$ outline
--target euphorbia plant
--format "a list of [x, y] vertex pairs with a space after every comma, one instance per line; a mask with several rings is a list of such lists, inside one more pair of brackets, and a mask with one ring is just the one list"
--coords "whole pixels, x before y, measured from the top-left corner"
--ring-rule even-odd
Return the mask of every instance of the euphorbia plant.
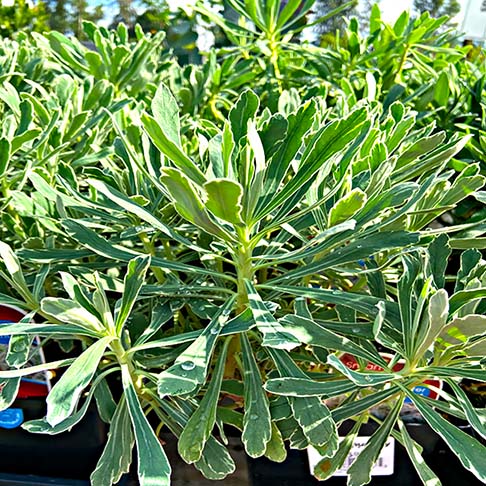
[[[482, 453], [484, 446], [452, 430], [427, 402], [413, 396], [409, 389], [429, 376], [447, 376], [456, 397], [433, 405], [465, 418], [481, 430], [483, 416], [471, 410], [455, 381], [459, 377], [482, 379], [484, 371], [475, 351], [482, 348], [481, 332], [460, 336], [450, 329], [463, 328], [462, 317], [481, 324], [483, 318], [467, 317], [484, 293], [481, 264], [475, 274], [465, 256], [472, 282], [448, 299], [443, 288], [447, 242], [425, 230], [427, 224], [484, 185], [475, 164], [456, 175], [445, 167], [468, 139], [448, 139], [427, 129], [413, 130], [414, 116], [397, 102], [387, 110], [362, 102], [341, 117], [331, 115], [318, 100], [307, 101], [289, 114], [260, 109], [258, 97], [250, 90], [242, 93], [221, 130], [213, 127], [197, 153], [185, 151], [189, 143], [181, 134], [177, 103], [166, 86], [159, 86], [150, 111], [126, 128], [121, 117], [111, 118], [120, 137], [116, 142], [116, 153], [127, 169], [108, 176], [100, 171], [76, 183], [60, 174], [52, 191], [56, 200], [55, 236], [44, 249], [23, 248], [15, 253], [5, 244], [1, 245], [3, 290], [0, 301], [32, 312], [22, 323], [2, 328], [2, 332], [28, 341], [32, 335], [80, 340], [84, 351], [76, 358], [47, 363], [45, 369], [68, 367], [47, 398], [47, 417], [23, 425], [30, 431], [54, 434], [68, 430], [81, 420], [94, 396], [102, 417], [111, 424], [107, 446], [91, 479], [94, 485], [114, 484], [129, 467], [134, 442], [137, 446], [139, 479], [142, 485], [169, 484], [170, 466], [157, 436], [164, 425], [178, 438], [178, 453], [210, 479], [222, 479], [235, 470], [233, 461], [225, 447], [225, 424], [240, 429], [246, 452], [253, 457], [265, 456], [280, 462], [285, 458], [285, 440], [294, 448], [317, 447], [337, 468], [351, 440], [339, 445], [336, 427], [346, 418], [367, 417], [371, 407], [385, 400], [391, 401], [392, 411], [352, 469], [350, 485], [367, 484], [371, 467], [390, 432], [404, 442], [424, 480], [432, 474], [416, 457], [417, 447], [403, 431], [392, 431], [406, 394], [479, 478], [486, 478], [476, 455], [466, 458], [457, 447], [462, 442]], [[0, 374], [6, 385], [2, 388], [3, 408], [13, 402], [18, 377], [40, 370], [20, 367]], [[342, 352], [384, 368], [382, 372], [349, 371], [340, 362]], [[377, 351], [377, 343], [407, 363], [397, 374]], [[121, 377], [121, 397], [116, 403], [105, 378], [115, 373]], [[345, 396], [344, 402], [331, 412], [323, 398]]]

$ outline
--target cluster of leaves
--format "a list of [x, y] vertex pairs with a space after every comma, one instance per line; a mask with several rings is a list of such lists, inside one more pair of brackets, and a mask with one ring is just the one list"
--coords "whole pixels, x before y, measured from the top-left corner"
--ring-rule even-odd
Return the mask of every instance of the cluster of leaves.
[[9, 37], [21, 30], [40, 32], [44, 31], [47, 27], [48, 15], [45, 3], [41, 1], [35, 4], [29, 1], [23, 0], [15, 0], [11, 3], [5, 2], [0, 3], [0, 38], [5, 37]]
[[[85, 31], [97, 48], [92, 51], [58, 33], [1, 41], [0, 106], [3, 121], [0, 136], [0, 304], [16, 306], [28, 313], [21, 322], [2, 327], [2, 334], [12, 335], [7, 360], [12, 369], [1, 373], [0, 408], [8, 408], [15, 398], [21, 377], [44, 370], [66, 369], [48, 395], [46, 417], [22, 425], [32, 433], [59, 434], [77, 425], [94, 400], [111, 433], [91, 481], [94, 486], [114, 485], [129, 468], [135, 444], [141, 486], [170, 484], [170, 466], [158, 437], [164, 426], [178, 438], [179, 455], [211, 479], [225, 479], [236, 467], [226, 448], [228, 427], [239, 430], [247, 455], [284, 461], [287, 445], [299, 449], [314, 445], [324, 457], [314, 473], [323, 480], [343, 464], [361, 424], [374, 419], [380, 426], [349, 470], [349, 485], [368, 484], [372, 466], [390, 434], [405, 446], [424, 484], [441, 484], [433, 471], [425, 464], [399, 413], [407, 396], [468, 469], [486, 482], [485, 445], [444, 418], [444, 414], [467, 421], [479, 436], [485, 437], [484, 409], [475, 408], [460, 385], [462, 379], [484, 382], [486, 266], [480, 252], [486, 227], [480, 221], [441, 227], [435, 222], [467, 200], [486, 201], [481, 167], [466, 151], [478, 139], [479, 127], [452, 133], [428, 102], [419, 110], [415, 87], [437, 63], [448, 69], [467, 52], [445, 46], [449, 34], [433, 34], [442, 23], [425, 16], [410, 21], [405, 13], [393, 27], [385, 24], [374, 9], [370, 38], [361, 41], [351, 22], [346, 48], [320, 49], [292, 42], [313, 2], [246, 1], [228, 2], [245, 19], [235, 25], [197, 4], [196, 9], [225, 29], [234, 44], [210, 53], [206, 65], [182, 67], [161, 48], [162, 34], [146, 35], [138, 28], [133, 42], [122, 24], [113, 32], [86, 22]], [[25, 368], [32, 336], [60, 342], [64, 350], [75, 344], [80, 356]], [[449, 386], [436, 402], [412, 393], [414, 387], [431, 378], [443, 378]], [[337, 427], [348, 419], [357, 423], [344, 441], [338, 441]], [[382, 422], [369, 411], [381, 402], [389, 405], [390, 413]], [[457, 276], [448, 276], [448, 259], [462, 250]], [[360, 369], [350, 371], [340, 360], [345, 353], [355, 357]], [[392, 354], [391, 363], [384, 359], [379, 350]], [[407, 48], [396, 40], [408, 35]], [[410, 67], [408, 55], [420, 61]], [[382, 371], [369, 371], [369, 362]]]

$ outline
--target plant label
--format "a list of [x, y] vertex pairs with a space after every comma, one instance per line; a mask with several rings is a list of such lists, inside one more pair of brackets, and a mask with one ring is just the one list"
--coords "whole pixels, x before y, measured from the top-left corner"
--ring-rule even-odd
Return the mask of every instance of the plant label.
[[[371, 471], [372, 476], [384, 476], [393, 475], [394, 471], [395, 440], [391, 436], [387, 441]], [[361, 452], [367, 444], [370, 437], [362, 436], [358, 436], [353, 445], [350, 452], [341, 468], [340, 468], [335, 472], [334, 476], [347, 476], [347, 472], [352, 463]], [[323, 458], [315, 448], [309, 447], [307, 450], [309, 463], [311, 474], [313, 474], [314, 469], [319, 462]]]

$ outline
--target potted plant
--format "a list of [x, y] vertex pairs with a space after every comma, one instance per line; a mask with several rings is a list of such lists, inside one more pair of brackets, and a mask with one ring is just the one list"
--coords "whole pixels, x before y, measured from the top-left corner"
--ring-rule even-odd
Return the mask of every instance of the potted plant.
[[[86, 349], [76, 358], [46, 364], [42, 369], [68, 368], [48, 396], [46, 418], [23, 425], [32, 432], [56, 433], [70, 429], [82, 418], [95, 394], [101, 413], [112, 417], [107, 445], [91, 478], [93, 484], [113, 484], [127, 471], [136, 442], [140, 484], [169, 484], [170, 466], [156, 432], [165, 424], [178, 438], [179, 454], [212, 479], [222, 479], [235, 468], [224, 446], [224, 423], [240, 427], [247, 454], [282, 460], [285, 456], [284, 439], [295, 449], [312, 445], [326, 455], [333, 469], [345, 455], [356, 429], [339, 445], [336, 424], [361, 415], [383, 400], [392, 400], [392, 409], [350, 470], [350, 484], [366, 484], [375, 458], [391, 432], [401, 438], [423, 480], [433, 474], [416, 456], [418, 448], [404, 428], [394, 431], [404, 396], [409, 396], [423, 416], [449, 444], [467, 468], [484, 480], [480, 459], [484, 447], [477, 440], [457, 430], [434, 409], [458, 409], [473, 425], [479, 422], [453, 380], [464, 377], [482, 380], [484, 373], [480, 360], [452, 350], [431, 356], [431, 346], [448, 346], [442, 330], [472, 300], [484, 296], [483, 287], [460, 291], [449, 299], [443, 287], [443, 262], [448, 253], [447, 240], [423, 229], [432, 219], [468, 194], [456, 189], [463, 177], [479, 188], [484, 180], [470, 169], [449, 185], [443, 183], [453, 175], [443, 169], [450, 158], [467, 140], [459, 139], [440, 145], [420, 144], [424, 131], [396, 132], [414, 116], [397, 103], [386, 114], [377, 106], [359, 105], [345, 117], [333, 119], [313, 101], [306, 102], [291, 116], [258, 114], [258, 97], [249, 90], [241, 94], [221, 132], [216, 133], [198, 160], [184, 152], [176, 102], [165, 85], [158, 87], [150, 113], [144, 113], [136, 130], [144, 131], [165, 157], [158, 166], [137, 156], [139, 148], [119, 131], [140, 185], [138, 194], [127, 192], [127, 185], [90, 177], [77, 188], [63, 180], [70, 197], [92, 209], [83, 215], [63, 193], [67, 212], [59, 221], [65, 236], [61, 248], [23, 249], [16, 255], [2, 244], [3, 273], [16, 295], [5, 299], [23, 308], [29, 305], [30, 274], [24, 278], [18, 258], [33, 263], [68, 264], [72, 272], [62, 271], [59, 277], [67, 297], [44, 297], [33, 311], [40, 313], [39, 323], [4, 326], [2, 333], [16, 335], [51, 335], [81, 339]], [[410, 389], [431, 377], [448, 379], [453, 389], [455, 407], [417, 397]], [[362, 362], [379, 365], [383, 372], [350, 371], [338, 357], [348, 352]], [[110, 374], [121, 375], [122, 393], [115, 406], [105, 381]], [[321, 397], [348, 395], [332, 412]], [[39, 367], [2, 372], [3, 379], [30, 374]], [[391, 364], [382, 358], [374, 343], [379, 343], [394, 354]], [[369, 147], [375, 142], [389, 148], [391, 158]], [[137, 226], [131, 234], [118, 231], [129, 220]], [[392, 372], [392, 363], [404, 358], [406, 365], [400, 372]], [[421, 263], [425, 245], [435, 257]], [[148, 193], [161, 195], [156, 201], [145, 200]], [[442, 199], [428, 197], [440, 187]], [[115, 263], [123, 272], [110, 271]], [[400, 267], [403, 274], [394, 288]], [[231, 397], [229, 406], [220, 400]]]
[[[18, 338], [29, 348], [32, 336], [78, 346], [76, 353], [33, 366], [20, 365], [0, 372], [5, 384], [44, 370], [64, 371], [46, 399], [46, 415], [22, 424], [28, 432], [56, 435], [75, 430], [94, 404], [109, 427], [109, 435], [91, 479], [93, 486], [115, 484], [129, 469], [136, 448], [136, 468], [141, 486], [170, 484], [171, 467], [159, 435], [168, 428], [182, 458], [211, 479], [225, 479], [236, 467], [225, 445], [229, 431], [239, 431], [247, 455], [283, 462], [289, 447], [300, 451], [312, 446], [323, 456], [314, 472], [323, 479], [342, 466], [363, 423], [372, 421], [373, 434], [349, 470], [349, 485], [361, 485], [371, 481], [371, 469], [390, 436], [403, 445], [422, 481], [439, 484], [434, 472], [420, 459], [420, 447], [400, 416], [406, 398], [471, 472], [484, 482], [483, 444], [454, 425], [456, 418], [468, 424], [476, 435], [484, 432], [483, 410], [476, 408], [460, 386], [461, 379], [484, 382], [483, 339], [484, 262], [476, 248], [482, 242], [459, 231], [478, 230], [475, 223], [434, 229], [429, 226], [468, 197], [484, 200], [479, 164], [454, 161], [471, 137], [435, 131], [435, 126], [419, 126], [416, 112], [388, 95], [384, 104], [373, 93], [374, 76], [368, 72], [366, 97], [353, 96], [344, 80], [336, 98], [312, 71], [313, 86], [307, 90], [305, 78], [289, 73], [312, 68], [311, 51], [297, 50], [284, 32], [299, 6], [296, 1], [279, 11], [277, 2], [268, 2], [268, 10], [252, 0], [248, 12], [258, 29], [235, 27], [236, 56], [219, 59], [214, 52], [207, 67], [180, 69], [167, 61], [165, 74], [157, 70], [158, 57], [151, 58], [163, 38], [139, 35], [132, 53], [124, 26], [112, 32], [86, 24], [99, 52], [94, 53], [56, 33], [35, 37], [35, 48], [25, 47], [21, 61], [37, 59], [39, 49], [57, 70], [35, 69], [36, 81], [10, 74], [0, 94], [6, 116], [0, 144], [3, 220], [0, 250], [0, 304], [21, 308], [29, 318], [1, 328], [2, 335], [10, 335], [10, 354]], [[465, 249], [454, 289], [444, 275], [450, 250]], [[433, 380], [444, 380], [450, 388], [436, 389], [438, 401], [413, 392]], [[243, 65], [256, 90], [241, 89], [231, 69]], [[248, 63], [245, 36], [259, 40], [260, 61]], [[0, 390], [4, 408], [13, 402], [12, 384]], [[343, 441], [339, 440], [338, 426], [353, 422]], [[130, 67], [130, 76], [122, 74], [122, 57]], [[29, 93], [32, 87], [41, 93], [41, 102]], [[304, 15], [314, 3], [310, 1], [297, 15]], [[351, 368], [343, 362], [347, 355], [354, 360]], [[114, 61], [103, 66], [102, 54]], [[376, 414], [379, 404], [387, 413]]]

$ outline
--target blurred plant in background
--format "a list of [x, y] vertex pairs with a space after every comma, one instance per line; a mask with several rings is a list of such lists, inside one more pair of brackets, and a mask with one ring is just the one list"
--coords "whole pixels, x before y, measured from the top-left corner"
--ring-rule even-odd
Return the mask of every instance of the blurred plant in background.
[[0, 37], [9, 37], [21, 30], [40, 32], [47, 30], [48, 26], [48, 11], [45, 3], [41, 1], [34, 3], [28, 0], [4, 0], [0, 2]]

